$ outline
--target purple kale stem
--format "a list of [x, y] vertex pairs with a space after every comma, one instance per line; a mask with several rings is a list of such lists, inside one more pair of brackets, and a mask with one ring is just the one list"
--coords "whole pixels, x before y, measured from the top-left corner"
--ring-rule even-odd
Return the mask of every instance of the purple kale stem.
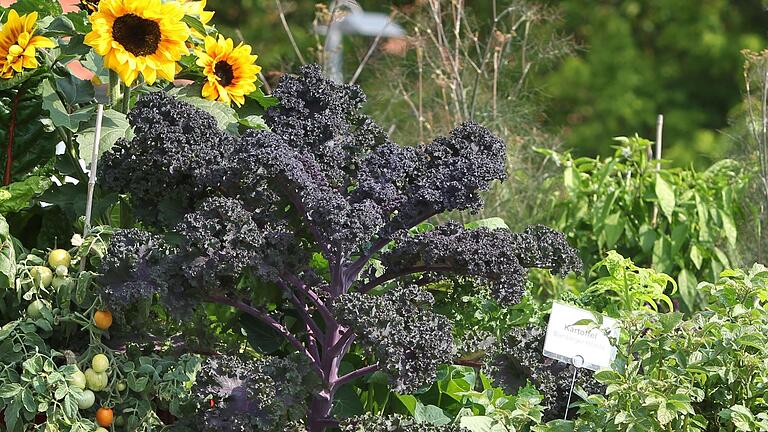
[[[380, 236], [380, 238], [361, 256], [350, 265], [346, 270], [346, 281], [350, 284], [356, 280], [362, 270], [372, 257], [382, 250], [382, 249], [393, 240], [388, 236]], [[431, 212], [425, 215], [421, 215], [404, 224], [403, 229], [409, 229], [423, 222], [436, 215], [436, 212]]]
[[381, 367], [377, 364], [374, 364], [358, 369], [343, 376], [338, 378], [333, 384], [334, 388], [340, 387], [346, 384], [364, 376], [371, 374], [379, 369]]
[[390, 238], [382, 237], [375, 243], [371, 247], [365, 254], [352, 263], [345, 271], [348, 282], [352, 282], [356, 280], [360, 272], [374, 255], [386, 246], [391, 240]]
[[[288, 282], [297, 290], [302, 293], [305, 297], [309, 298], [318, 310], [325, 321], [329, 321], [333, 320], [333, 315], [323, 301], [298, 277], [292, 274], [286, 274], [281, 277]], [[287, 290], [287, 287], [283, 288]]]
[[235, 300], [224, 296], [213, 295], [208, 297], [209, 301], [231, 306], [256, 318], [266, 324], [287, 339], [292, 346], [300, 352], [304, 353], [311, 361], [311, 363], [321, 377], [323, 377], [323, 371], [318, 365], [312, 355], [302, 343], [287, 329], [273, 318], [264, 312], [257, 309], [239, 300]]
[[418, 266], [409, 268], [395, 272], [388, 272], [366, 283], [357, 290], [362, 293], [366, 293], [376, 287], [401, 277], [407, 276], [419, 273], [430, 272], [451, 272], [455, 270], [454, 266], [446, 265], [435, 265], [431, 266]]

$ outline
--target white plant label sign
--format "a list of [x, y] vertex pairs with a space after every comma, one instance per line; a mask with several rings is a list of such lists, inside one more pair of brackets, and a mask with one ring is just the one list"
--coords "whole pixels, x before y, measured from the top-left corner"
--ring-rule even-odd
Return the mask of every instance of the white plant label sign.
[[[596, 313], [560, 302], [553, 302], [552, 309], [547, 328], [543, 353], [547, 357], [596, 371], [600, 369], [610, 368], [617, 351], [610, 341], [618, 338], [620, 330], [618, 320], [603, 316], [602, 322], [598, 327]], [[590, 324], [573, 325], [582, 320], [594, 321]]]

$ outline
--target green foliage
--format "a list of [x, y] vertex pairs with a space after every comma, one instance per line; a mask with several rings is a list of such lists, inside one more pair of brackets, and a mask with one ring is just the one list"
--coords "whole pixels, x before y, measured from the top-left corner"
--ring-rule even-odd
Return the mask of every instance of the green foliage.
[[598, 371], [595, 378], [609, 386], [605, 395], [593, 395], [580, 407], [580, 415], [575, 424], [578, 430], [633, 431], [641, 430], [718, 431], [768, 431], [768, 406], [764, 397], [768, 380], [768, 313], [765, 308], [768, 297], [768, 268], [756, 264], [750, 271], [725, 270], [717, 283], [701, 283], [698, 289], [710, 304], [710, 308], [684, 320], [680, 313], [661, 314], [640, 310], [622, 315], [622, 336], [613, 370]]
[[507, 395], [499, 388], [492, 385], [489, 379], [472, 368], [464, 366], [446, 366], [439, 369], [436, 383], [425, 392], [413, 395], [397, 395], [398, 402], [417, 420], [439, 425], [444, 424], [456, 424], [472, 432], [508, 432], [525, 430], [531, 425], [541, 423], [543, 410], [541, 403], [544, 397], [531, 387], [525, 387], [514, 396]]
[[622, 0], [596, 3], [588, 0], [557, 1], [564, 18], [561, 30], [572, 35], [585, 50], [563, 62], [557, 71], [544, 79], [547, 92], [557, 103], [550, 105], [548, 111], [552, 126], [564, 131], [564, 139], [582, 155], [609, 155], [611, 151], [601, 144], [603, 136], [613, 136], [626, 131], [638, 131], [647, 136], [653, 134], [657, 114], [664, 113], [665, 155], [681, 167], [693, 162], [705, 166], [724, 157], [728, 148], [728, 138], [717, 136], [717, 130], [727, 127], [728, 112], [738, 104], [742, 60], [738, 52], [744, 48], [759, 50], [764, 46], [765, 11], [760, 1], [752, 0], [735, 3], [725, 0], [704, 2]]
[[[668, 286], [672, 286], [671, 295], [677, 290], [677, 285], [674, 279], [667, 275], [653, 270], [638, 267], [629, 259], [623, 257], [614, 251], [609, 251], [606, 258], [596, 264], [593, 269], [606, 268], [608, 276], [597, 279], [581, 294], [586, 297], [595, 297], [604, 296], [619, 305], [621, 310], [627, 311], [636, 310], [646, 305], [658, 311], [660, 304], [664, 303], [669, 311], [674, 309], [671, 299], [667, 294]], [[613, 310], [615, 316], [617, 311]]]
[[691, 169], [669, 168], [656, 169], [646, 154], [650, 141], [635, 137], [617, 139], [619, 143], [613, 156], [606, 158], [574, 158], [569, 153], [563, 154], [547, 151], [543, 152], [562, 167], [562, 190], [555, 196], [549, 213], [554, 220], [549, 221], [567, 234], [570, 242], [580, 250], [585, 264], [592, 265], [609, 250], [614, 249], [641, 266], [648, 266], [660, 272], [677, 275], [680, 297], [686, 310], [693, 311], [702, 305], [695, 287], [700, 279], [715, 280], [722, 270], [739, 262], [738, 233], [736, 222], [740, 218], [743, 195], [750, 173], [746, 167], [734, 160], [721, 160], [702, 172]]
[[48, 177], [37, 175], [32, 175], [20, 181], [11, 183], [7, 186], [0, 188], [0, 214], [16, 213], [30, 206], [31, 201], [36, 197], [40, 196], [44, 192], [52, 185], [52, 181]]
[[[44, 91], [39, 87], [41, 80], [39, 76], [29, 78], [18, 87], [10, 89], [0, 90], [0, 142], [4, 150], [0, 158], [3, 169], [9, 164], [8, 158], [10, 154], [11, 180], [15, 181], [21, 180], [33, 169], [50, 161], [54, 156], [55, 147], [58, 137], [53, 131], [45, 126], [44, 119], [47, 115], [43, 108], [43, 97]], [[8, 148], [11, 143], [13, 147], [9, 153]]]

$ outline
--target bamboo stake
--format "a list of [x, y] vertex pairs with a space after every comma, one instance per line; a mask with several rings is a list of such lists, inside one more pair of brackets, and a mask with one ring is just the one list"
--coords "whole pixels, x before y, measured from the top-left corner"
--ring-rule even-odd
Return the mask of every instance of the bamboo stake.
[[[96, 180], [96, 176], [98, 165], [98, 160], [104, 109], [103, 99], [106, 99], [106, 88], [100, 86], [96, 88], [97, 96], [97, 114], [95, 127], [94, 140], [92, 148], [90, 169], [87, 190], [87, 198], [83, 234], [83, 240], [87, 237], [90, 231], [93, 205], [93, 198]], [[80, 271], [85, 271], [86, 260], [83, 258], [80, 263]]]

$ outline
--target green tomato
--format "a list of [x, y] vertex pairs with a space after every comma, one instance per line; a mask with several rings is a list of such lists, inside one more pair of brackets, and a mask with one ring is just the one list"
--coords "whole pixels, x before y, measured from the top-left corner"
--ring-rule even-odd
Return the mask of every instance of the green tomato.
[[41, 285], [46, 288], [50, 285], [53, 278], [53, 272], [48, 267], [42, 266], [33, 266], [30, 270], [30, 274], [36, 287], [40, 287]]
[[34, 319], [38, 319], [42, 317], [42, 309], [48, 307], [48, 304], [44, 301], [39, 299], [34, 301], [28, 305], [27, 310], [27, 314], [30, 318]]
[[124, 381], [120, 381], [117, 385], [117, 390], [120, 392], [125, 391], [127, 387], [126, 383]]
[[117, 416], [114, 421], [114, 425], [120, 427], [124, 426], [125, 424], [125, 420], [123, 416]]
[[86, 381], [88, 389], [95, 391], [100, 391], [106, 388], [108, 383], [108, 375], [104, 372], [97, 372], [90, 368], [88, 368], [85, 372]]
[[55, 249], [50, 252], [48, 260], [48, 264], [54, 269], [60, 266], [69, 267], [71, 262], [71, 256], [67, 250], [61, 249]]
[[95, 429], [95, 432], [109, 432], [108, 430], [102, 427], [97, 427], [99, 428]]
[[85, 374], [82, 371], [78, 370], [71, 375], [67, 379], [70, 385], [81, 389], [85, 389], [87, 383]]
[[106, 355], [102, 354], [98, 354], [93, 357], [91, 367], [96, 372], [104, 372], [108, 369], [110, 365], [109, 360]]
[[65, 266], [61, 265], [57, 267], [56, 266], [55, 272], [57, 276], [64, 277], [68, 275], [68, 268]]
[[57, 276], [53, 278], [52, 286], [57, 292], [63, 288], [64, 287], [70, 284], [70, 279], [67, 277], [63, 277]]
[[81, 396], [77, 399], [77, 403], [79, 408], [84, 410], [90, 408], [94, 405], [95, 401], [95, 394], [90, 390], [87, 389], [82, 392]]

